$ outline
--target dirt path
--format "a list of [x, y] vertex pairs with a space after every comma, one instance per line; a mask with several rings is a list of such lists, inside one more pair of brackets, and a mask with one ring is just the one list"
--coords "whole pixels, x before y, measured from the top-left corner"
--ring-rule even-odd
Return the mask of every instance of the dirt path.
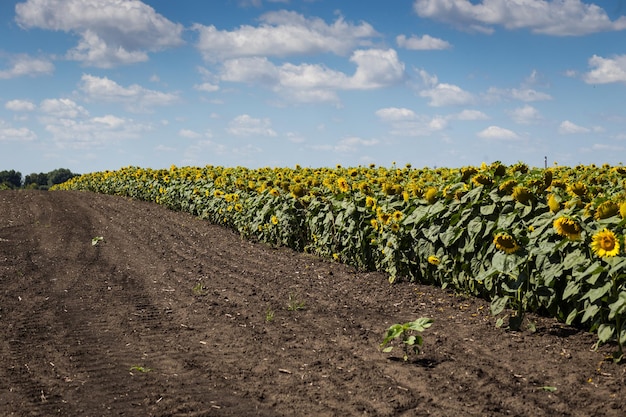
[[[538, 333], [511, 333], [495, 327], [486, 303], [429, 287], [406, 284], [390, 286], [382, 273], [363, 273], [304, 254], [247, 242], [232, 232], [182, 213], [174, 213], [156, 205], [116, 197], [74, 192], [1, 192], [0, 197], [0, 358], [0, 416], [398, 416], [622, 416], [626, 414], [626, 368], [603, 360], [609, 346], [598, 352], [590, 351], [595, 338], [546, 319], [537, 319]], [[404, 363], [398, 348], [388, 355], [377, 349], [386, 328], [393, 323], [409, 321], [424, 315], [436, 319], [425, 335], [424, 351], [417, 359]], [[292, 307], [304, 302], [303, 309], [289, 310], [290, 296]], [[91, 243], [95, 236], [105, 237], [96, 246]]]

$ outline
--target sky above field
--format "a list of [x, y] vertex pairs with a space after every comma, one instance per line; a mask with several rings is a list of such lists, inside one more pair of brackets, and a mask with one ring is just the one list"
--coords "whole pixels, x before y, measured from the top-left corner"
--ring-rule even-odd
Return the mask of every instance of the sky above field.
[[626, 1], [536, 0], [403, 0], [384, 1], [320, 0], [1, 0], [0, 5], [0, 170], [14, 169], [26, 174], [64, 167], [79, 173], [118, 169], [130, 165], [155, 168], [213, 165], [259, 167], [390, 165], [421, 167], [459, 167], [497, 161], [510, 164], [521, 161], [533, 166], [553, 165], [621, 164], [626, 158]]

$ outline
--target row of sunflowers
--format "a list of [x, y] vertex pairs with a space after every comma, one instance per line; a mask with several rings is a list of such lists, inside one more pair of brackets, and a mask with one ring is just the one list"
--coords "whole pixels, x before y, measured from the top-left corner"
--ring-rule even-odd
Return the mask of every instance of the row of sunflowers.
[[67, 190], [81, 190], [125, 196], [158, 203], [171, 209], [185, 211], [236, 230], [245, 237], [326, 257], [367, 270], [388, 272], [391, 281], [402, 279], [452, 288], [457, 291], [491, 300], [492, 313], [499, 314], [510, 307], [509, 326], [519, 328], [527, 310], [549, 315], [569, 324], [585, 327], [597, 333], [599, 343], [617, 342], [619, 356], [626, 341], [626, 257], [623, 250], [626, 219], [626, 168], [621, 166], [593, 166], [531, 168], [522, 162], [509, 166], [497, 162], [459, 168], [415, 169], [410, 166], [333, 168], [260, 168], [205, 166], [155, 170], [133, 167], [82, 175], [55, 188]]

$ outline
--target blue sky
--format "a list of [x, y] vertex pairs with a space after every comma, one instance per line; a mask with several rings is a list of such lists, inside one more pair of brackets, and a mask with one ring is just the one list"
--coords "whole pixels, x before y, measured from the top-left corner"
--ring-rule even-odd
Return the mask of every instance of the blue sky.
[[279, 0], [3, 0], [0, 4], [0, 170], [15, 169], [27, 174], [63, 167], [79, 173], [118, 169], [130, 165], [155, 168], [210, 165], [260, 167], [388, 165], [410, 163], [415, 167], [459, 167], [497, 161], [543, 166], [546, 156], [550, 165], [621, 164], [626, 154], [626, 1], [536, 0], [397, 0], [393, 1]]

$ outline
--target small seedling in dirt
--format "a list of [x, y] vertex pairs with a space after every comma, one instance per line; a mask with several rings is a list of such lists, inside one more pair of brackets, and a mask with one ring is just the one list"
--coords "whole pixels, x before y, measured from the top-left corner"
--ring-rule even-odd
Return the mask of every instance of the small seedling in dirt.
[[152, 369], [138, 365], [134, 365], [129, 368], [130, 372], [137, 371], [135, 372], [146, 373], [152, 371]]
[[408, 356], [411, 350], [418, 355], [420, 347], [423, 343], [423, 339], [421, 333], [432, 325], [434, 319], [426, 318], [419, 318], [414, 321], [401, 324], [394, 324], [388, 328], [384, 339], [380, 346], [386, 354], [393, 349], [393, 346], [384, 347], [394, 339], [398, 338], [402, 341], [404, 349], [404, 361], [408, 361]]
[[265, 316], [265, 321], [268, 323], [272, 321], [273, 321], [274, 317], [274, 311], [270, 308], [269, 307], [266, 311]]
[[293, 294], [289, 294], [289, 300], [288, 305], [287, 307], [288, 311], [294, 311], [303, 310], [305, 306], [304, 302], [298, 300]]
[[206, 289], [201, 282], [199, 282], [192, 288], [192, 292], [197, 296], [201, 296], [206, 294]]
[[99, 245], [97, 244], [105, 239], [101, 236], [97, 236], [91, 239], [93, 240], [91, 242], [93, 247], [94, 246]]

